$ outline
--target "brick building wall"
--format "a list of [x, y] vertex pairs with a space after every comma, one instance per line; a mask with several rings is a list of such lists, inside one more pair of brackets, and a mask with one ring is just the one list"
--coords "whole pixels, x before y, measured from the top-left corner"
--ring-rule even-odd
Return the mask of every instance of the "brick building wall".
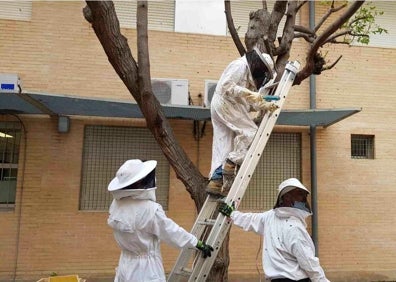
[[[319, 227], [319, 257], [331, 281], [388, 281], [396, 279], [396, 251], [394, 205], [396, 176], [393, 172], [396, 167], [394, 139], [396, 116], [392, 110], [396, 103], [394, 69], [396, 58], [394, 49], [366, 47], [348, 47], [337, 45], [331, 47], [330, 59], [334, 60], [340, 53], [344, 56], [334, 69], [317, 77], [317, 108], [362, 108], [361, 112], [327, 128], [317, 130], [318, 197]], [[80, 211], [78, 207], [80, 190], [83, 129], [86, 124], [144, 126], [142, 120], [72, 117], [70, 133], [57, 134], [56, 121], [44, 116], [20, 115], [26, 130], [26, 147], [22, 146], [15, 211], [0, 212], [0, 280], [11, 280], [16, 272], [16, 278], [36, 280], [53, 272], [60, 274], [77, 273], [84, 277], [112, 277], [118, 259], [119, 251], [106, 224], [107, 212]], [[83, 2], [33, 2], [31, 21], [0, 20], [0, 73], [19, 73], [24, 89], [39, 92], [127, 100], [133, 99], [110, 65], [92, 29], [82, 16]], [[218, 79], [225, 66], [238, 55], [231, 38], [227, 37], [154, 31], [149, 31], [151, 76], [189, 79], [189, 89], [195, 105], [201, 105], [205, 79]], [[233, 227], [230, 239], [230, 275], [256, 275], [256, 256], [260, 241], [259, 237]], [[203, 139], [196, 141], [192, 133], [192, 121], [171, 120], [178, 141], [205, 176], [209, 172], [211, 153], [211, 126], [208, 122]], [[171, 169], [168, 215], [189, 231], [196, 215], [193, 201]], [[375, 160], [350, 159], [351, 134], [375, 134]], [[293, 88], [286, 103], [287, 109], [305, 109], [309, 107], [309, 88], [306, 80], [299, 86]], [[303, 140], [303, 182], [310, 186], [309, 132], [307, 128], [292, 128], [276, 127], [276, 131], [301, 132]], [[162, 251], [166, 271], [170, 271], [179, 251], [164, 245]], [[136, 32], [132, 29], [123, 29], [134, 55], [136, 56]], [[304, 44], [297, 42], [291, 59], [304, 60]], [[0, 120], [15, 120], [12, 116], [2, 115]], [[306, 9], [301, 16], [303, 22], [307, 20]]]

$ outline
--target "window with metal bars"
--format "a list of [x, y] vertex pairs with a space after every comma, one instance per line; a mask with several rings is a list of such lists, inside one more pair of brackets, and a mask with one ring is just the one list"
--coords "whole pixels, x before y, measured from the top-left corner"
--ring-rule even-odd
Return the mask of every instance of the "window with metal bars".
[[277, 188], [282, 181], [288, 178], [295, 177], [301, 179], [301, 133], [272, 133], [264, 150], [263, 155], [260, 160], [253, 175], [248, 188], [241, 203], [240, 209], [245, 210], [267, 210], [273, 208], [277, 195]]
[[0, 12], [0, 19], [14, 20], [25, 21], [30, 21], [32, 16], [32, 1], [0, 1], [0, 7], [1, 5]]
[[374, 159], [374, 135], [360, 135], [352, 134], [351, 137], [351, 158], [354, 159]]
[[147, 128], [105, 126], [89, 125], [85, 127], [83, 148], [80, 205], [80, 210], [107, 210], [111, 203], [112, 197], [107, 188], [110, 181], [114, 178], [117, 171], [124, 162], [129, 159], [157, 160], [156, 177], [157, 187], [156, 194], [157, 202], [161, 204], [166, 211], [168, 207], [168, 197], [170, 168], [168, 163], [159, 146], [152, 135]]
[[20, 144], [21, 134], [21, 126], [19, 122], [0, 122], [0, 192], [0, 210], [9, 210], [14, 208], [15, 204], [16, 194], [16, 190], [18, 166]]
[[[175, 19], [175, 1], [151, 1], [148, 7], [148, 29], [151, 30], [167, 31], [170, 32], [174, 31]], [[137, 24], [136, 19], [137, 1], [133, 1], [117, 0], [118, 1], [113, 1], [119, 22], [122, 28], [132, 28], [136, 29]]]

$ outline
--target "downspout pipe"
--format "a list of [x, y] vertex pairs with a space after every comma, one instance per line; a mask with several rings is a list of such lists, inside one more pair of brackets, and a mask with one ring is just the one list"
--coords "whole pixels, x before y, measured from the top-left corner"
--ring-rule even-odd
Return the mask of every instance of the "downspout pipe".
[[[319, 253], [318, 230], [318, 217], [317, 194], [317, 164], [316, 133], [316, 126], [310, 125], [310, 155], [311, 177], [311, 206], [313, 215], [312, 216], [312, 239], [314, 243], [315, 247], [315, 254], [317, 257]], [[310, 109], [316, 109], [316, 77], [313, 75], [310, 76], [309, 85]], [[315, 26], [315, 1], [310, 0], [309, 3], [309, 27], [313, 30]]]

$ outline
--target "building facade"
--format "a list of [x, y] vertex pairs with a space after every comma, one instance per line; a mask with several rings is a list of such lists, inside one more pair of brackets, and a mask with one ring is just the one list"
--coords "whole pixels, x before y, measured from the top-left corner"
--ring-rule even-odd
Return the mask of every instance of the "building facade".
[[[0, 106], [1, 172], [0, 189], [0, 281], [25, 280], [34, 281], [52, 274], [77, 274], [90, 279], [111, 278], [118, 261], [119, 250], [106, 223], [111, 196], [106, 189], [117, 169], [127, 158], [158, 159], [158, 198], [168, 215], [187, 230], [191, 228], [197, 214], [190, 196], [171, 168], [145, 125], [145, 120], [130, 111], [131, 117], [118, 116], [120, 103], [128, 108], [134, 100], [109, 63], [103, 50], [90, 25], [81, 12], [86, 3], [77, 1], [27, 2], [0, 2], [0, 74], [17, 74], [21, 82], [22, 93], [1, 93]], [[335, 68], [316, 77], [316, 110], [330, 109], [328, 116], [339, 110], [356, 113], [340, 120], [333, 118], [332, 124], [315, 128], [288, 123], [276, 125], [241, 207], [244, 211], [258, 211], [272, 208], [275, 198], [277, 185], [286, 177], [298, 177], [309, 187], [316, 186], [317, 221], [315, 227], [320, 261], [330, 281], [396, 281], [396, 220], [394, 216], [396, 152], [394, 144], [396, 116], [392, 110], [396, 102], [395, 87], [396, 42], [391, 31], [396, 11], [391, 2], [375, 2], [386, 11], [383, 25], [390, 24], [390, 34], [376, 39], [368, 46], [332, 45], [326, 59], [333, 61], [342, 53], [343, 57]], [[169, 0], [150, 5], [149, 43], [151, 74], [158, 90], [158, 98], [162, 103], [174, 105], [179, 108], [208, 106], [211, 86], [215, 83], [228, 63], [239, 55], [230, 36], [175, 31], [175, 4]], [[207, 175], [210, 169], [212, 130], [209, 119], [169, 118], [178, 141], [202, 174]], [[257, 279], [256, 261], [261, 242], [258, 236], [233, 227], [230, 236], [230, 277]], [[136, 59], [136, 33], [131, 2], [116, 2], [122, 30]], [[310, 108], [310, 85], [307, 79], [299, 86], [293, 87], [286, 102], [285, 111], [305, 111]], [[235, 6], [237, 25], [246, 28], [248, 12], [258, 3], [253, 1], [245, 5]], [[170, 271], [179, 251], [163, 244], [162, 251], [166, 271]], [[293, 45], [292, 59], [304, 62], [306, 44], [300, 40]], [[301, 12], [298, 20], [305, 25], [310, 14], [307, 6]], [[317, 21], [325, 9], [316, 3]], [[95, 114], [90, 114], [86, 108], [94, 106]], [[182, 84], [182, 90], [173, 89]]]

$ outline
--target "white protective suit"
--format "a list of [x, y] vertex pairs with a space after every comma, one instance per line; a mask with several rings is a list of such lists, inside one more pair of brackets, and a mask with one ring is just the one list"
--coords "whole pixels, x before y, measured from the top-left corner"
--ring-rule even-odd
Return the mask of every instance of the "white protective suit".
[[308, 278], [313, 282], [329, 282], [325, 275], [317, 257], [315, 257], [315, 248], [311, 238], [306, 229], [306, 225], [305, 218], [312, 214], [296, 208], [288, 207], [281, 207], [262, 213], [244, 213], [237, 211], [232, 212], [231, 217], [234, 224], [242, 228], [246, 231], [252, 231], [263, 236], [263, 267], [267, 279], [286, 278], [297, 280]]
[[250, 72], [247, 60], [244, 56], [230, 63], [224, 71], [217, 84], [211, 103], [211, 118], [213, 129], [212, 162], [209, 177], [211, 177], [214, 171], [225, 162], [227, 158], [237, 164], [241, 164], [253, 139], [258, 128], [249, 113], [252, 111], [258, 111], [257, 105], [250, 105], [245, 98], [243, 94], [244, 90], [248, 89], [252, 91], [257, 91], [253, 78]]
[[114, 199], [111, 205], [109, 212], [108, 224], [113, 228], [115, 239], [121, 249], [121, 253], [114, 281], [119, 282], [147, 282], [145, 281], [165, 282], [166, 280], [160, 249], [160, 239], [168, 244], [178, 248], [189, 247], [195, 247], [198, 241], [196, 237], [186, 231], [166, 216], [164, 211], [161, 205], [155, 202], [155, 191], [156, 187], [147, 189], [121, 190], [112, 192]]

